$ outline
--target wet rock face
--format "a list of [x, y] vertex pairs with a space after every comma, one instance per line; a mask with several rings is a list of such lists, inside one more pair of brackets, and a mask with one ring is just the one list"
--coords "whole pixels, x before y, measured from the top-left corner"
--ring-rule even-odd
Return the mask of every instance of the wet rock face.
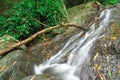
[[[32, 75], [24, 78], [21, 80], [33, 80], [31, 79], [36, 80], [56, 80], [55, 78], [50, 76], [51, 75], [44, 74], [42, 75]], [[56, 79], [58, 80], [60, 80], [60, 79]]]
[[103, 75], [104, 78], [110, 80], [110, 75], [112, 75], [112, 79], [115, 80], [119, 80], [120, 75], [119, 71], [120, 69], [119, 64], [120, 66], [120, 56], [119, 58], [120, 54], [120, 48], [119, 50], [120, 43], [120, 39], [119, 37], [117, 38], [109, 36], [110, 37], [106, 36], [108, 37], [104, 37], [97, 41], [96, 45], [95, 54], [96, 52], [95, 56], [97, 57], [93, 60], [94, 65], [93, 69], [94, 67], [94, 71], [97, 78], [100, 78], [100, 75]]
[[[25, 47], [24, 49], [21, 47], [18, 48], [10, 52], [6, 55], [0, 58], [0, 80], [20, 80], [26, 76], [31, 74], [32, 72], [31, 67], [30, 63], [31, 64], [27, 56], [27, 52], [26, 54]], [[6, 35], [0, 38], [1, 45], [0, 43], [0, 50], [4, 50], [9, 47], [13, 45], [17, 42], [19, 41], [15, 41], [11, 36], [7, 35]]]
[[[57, 77], [47, 74], [43, 74], [41, 75], [32, 75], [24, 78], [21, 80], [63, 80], [63, 79], [55, 78]], [[66, 80], [73, 80], [71, 79], [64, 79]], [[71, 77], [71, 76], [70, 75], [70, 77]]]
[[104, 54], [120, 54], [120, 38], [118, 38], [114, 40], [110, 39], [115, 37], [103, 37], [105, 38], [101, 38], [101, 39], [97, 41], [96, 46], [96, 52], [98, 52]]
[[103, 76], [101, 77], [108, 80], [112, 79], [115, 80], [119, 80], [120, 76], [120, 65], [119, 67], [120, 63], [120, 21], [119, 23], [120, 19], [120, 10], [118, 9], [114, 9], [112, 13], [113, 13], [113, 17], [109, 26], [110, 30], [109, 28], [109, 33], [104, 37], [101, 38], [97, 41], [95, 47], [96, 45], [95, 52], [96, 54], [94, 56], [94, 61], [93, 59], [94, 67], [93, 66], [96, 77], [97, 78], [101, 79], [100, 75], [101, 76]]
[[115, 52], [113, 53], [120, 54], [120, 37], [118, 38], [114, 41], [113, 42], [111, 46], [111, 50], [113, 50]]
[[111, 45], [110, 49], [114, 51], [114, 53], [119, 54], [120, 54], [120, 11], [117, 7], [117, 9], [113, 10], [113, 17], [112, 21], [110, 25], [111, 37], [110, 35], [111, 41]]
[[115, 44], [116, 52], [120, 54], [120, 37], [115, 41], [116, 43]]

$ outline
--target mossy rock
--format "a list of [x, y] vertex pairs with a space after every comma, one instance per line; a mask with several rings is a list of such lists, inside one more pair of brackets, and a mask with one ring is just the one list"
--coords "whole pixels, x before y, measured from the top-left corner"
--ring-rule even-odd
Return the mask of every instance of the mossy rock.
[[[19, 42], [19, 41], [12, 37], [13, 36], [7, 35], [3, 35], [5, 36], [0, 37], [0, 51], [4, 51], [5, 49], [9, 48]], [[28, 49], [24, 46], [26, 45], [23, 45], [18, 48], [20, 48], [26, 50]]]

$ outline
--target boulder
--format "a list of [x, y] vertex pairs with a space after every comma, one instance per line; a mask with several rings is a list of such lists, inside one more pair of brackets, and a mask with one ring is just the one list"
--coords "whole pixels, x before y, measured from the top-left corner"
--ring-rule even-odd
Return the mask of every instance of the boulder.
[[[33, 71], [29, 68], [31, 68], [29, 59], [28, 59], [26, 51], [26, 47], [23, 45], [25, 47], [20, 46], [20, 47], [13, 50], [7, 53], [7, 54], [0, 58], [0, 80], [20, 80], [27, 75], [30, 75], [32, 72]], [[4, 36], [0, 38], [0, 50], [4, 50], [10, 47], [16, 43], [18, 42], [18, 41], [14, 39], [14, 38], [9, 35], [4, 35]]]
[[[30, 79], [37, 80], [56, 80], [54, 77], [47, 74], [42, 74], [44, 75], [32, 75], [24, 78], [21, 80], [32, 80]], [[59, 80], [61, 79], [56, 79]]]
[[105, 34], [107, 35], [99, 39], [96, 43], [95, 47], [95, 51], [93, 63], [94, 63], [93, 65], [94, 71], [96, 75], [97, 80], [98, 79], [102, 79], [100, 77], [101, 74], [105, 79], [111, 80], [109, 79], [118, 80], [119, 80], [120, 76], [120, 66], [119, 68], [120, 62], [120, 22], [119, 24], [120, 18], [120, 10], [118, 8], [120, 7], [116, 8], [114, 7], [113, 13], [112, 17], [113, 15], [111, 22], [109, 26], [109, 30], [107, 34]]

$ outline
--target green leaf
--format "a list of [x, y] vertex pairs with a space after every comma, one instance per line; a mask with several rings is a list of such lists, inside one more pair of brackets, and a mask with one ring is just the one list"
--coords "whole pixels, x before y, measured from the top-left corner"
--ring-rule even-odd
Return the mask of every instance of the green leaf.
[[118, 0], [110, 0], [111, 5], [112, 4], [114, 4], [118, 3]]
[[110, 70], [108, 71], [108, 75], [110, 79], [111, 80], [112, 80], [112, 75]]
[[5, 39], [4, 37], [4, 42], [7, 43], [8, 43], [9, 39], [6, 37]]
[[[8, 34], [14, 36], [15, 38], [19, 38], [21, 36], [26, 37], [24, 38], [28, 37], [37, 31], [38, 31], [39, 27], [42, 29], [47, 28], [43, 26], [42, 26], [35, 21], [31, 19], [31, 16], [38, 20], [39, 21], [48, 25], [55, 25], [61, 20], [62, 22], [61, 17], [63, 17], [63, 12], [65, 12], [63, 8], [62, 9], [61, 0], [37, 0], [38, 2], [36, 5], [36, 0], [19, 0], [16, 2], [12, 2], [11, 0], [7, 0], [10, 4], [7, 6], [11, 7], [9, 9], [5, 10], [4, 15], [2, 16], [0, 16], [0, 36], [5, 35], [3, 34]], [[6, 0], [5, 1], [3, 0], [5, 2]], [[5, 6], [7, 8], [6, 6], [8, 5]]]

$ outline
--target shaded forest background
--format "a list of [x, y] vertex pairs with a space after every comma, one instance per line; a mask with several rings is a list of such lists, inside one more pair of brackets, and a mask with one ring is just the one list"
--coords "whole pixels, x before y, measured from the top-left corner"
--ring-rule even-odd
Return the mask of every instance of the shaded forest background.
[[[12, 36], [16, 39], [22, 40], [27, 38], [29, 37], [38, 31], [42, 30], [49, 27], [50, 26], [53, 26], [58, 24], [62, 24], [66, 23], [69, 16], [68, 15], [67, 9], [68, 9], [74, 6], [82, 4], [85, 4], [90, 1], [98, 1], [102, 4], [105, 5], [109, 5], [119, 3], [119, 0], [0, 0], [0, 36], [2, 36], [6, 34], [8, 34]], [[57, 34], [52, 31], [50, 32], [49, 32], [45, 35], [52, 37]], [[48, 25], [48, 26], [44, 26], [38, 22], [40, 22], [44, 24]], [[62, 31], [59, 32], [62, 33]], [[40, 36], [39, 36], [40, 38], [42, 37]]]

